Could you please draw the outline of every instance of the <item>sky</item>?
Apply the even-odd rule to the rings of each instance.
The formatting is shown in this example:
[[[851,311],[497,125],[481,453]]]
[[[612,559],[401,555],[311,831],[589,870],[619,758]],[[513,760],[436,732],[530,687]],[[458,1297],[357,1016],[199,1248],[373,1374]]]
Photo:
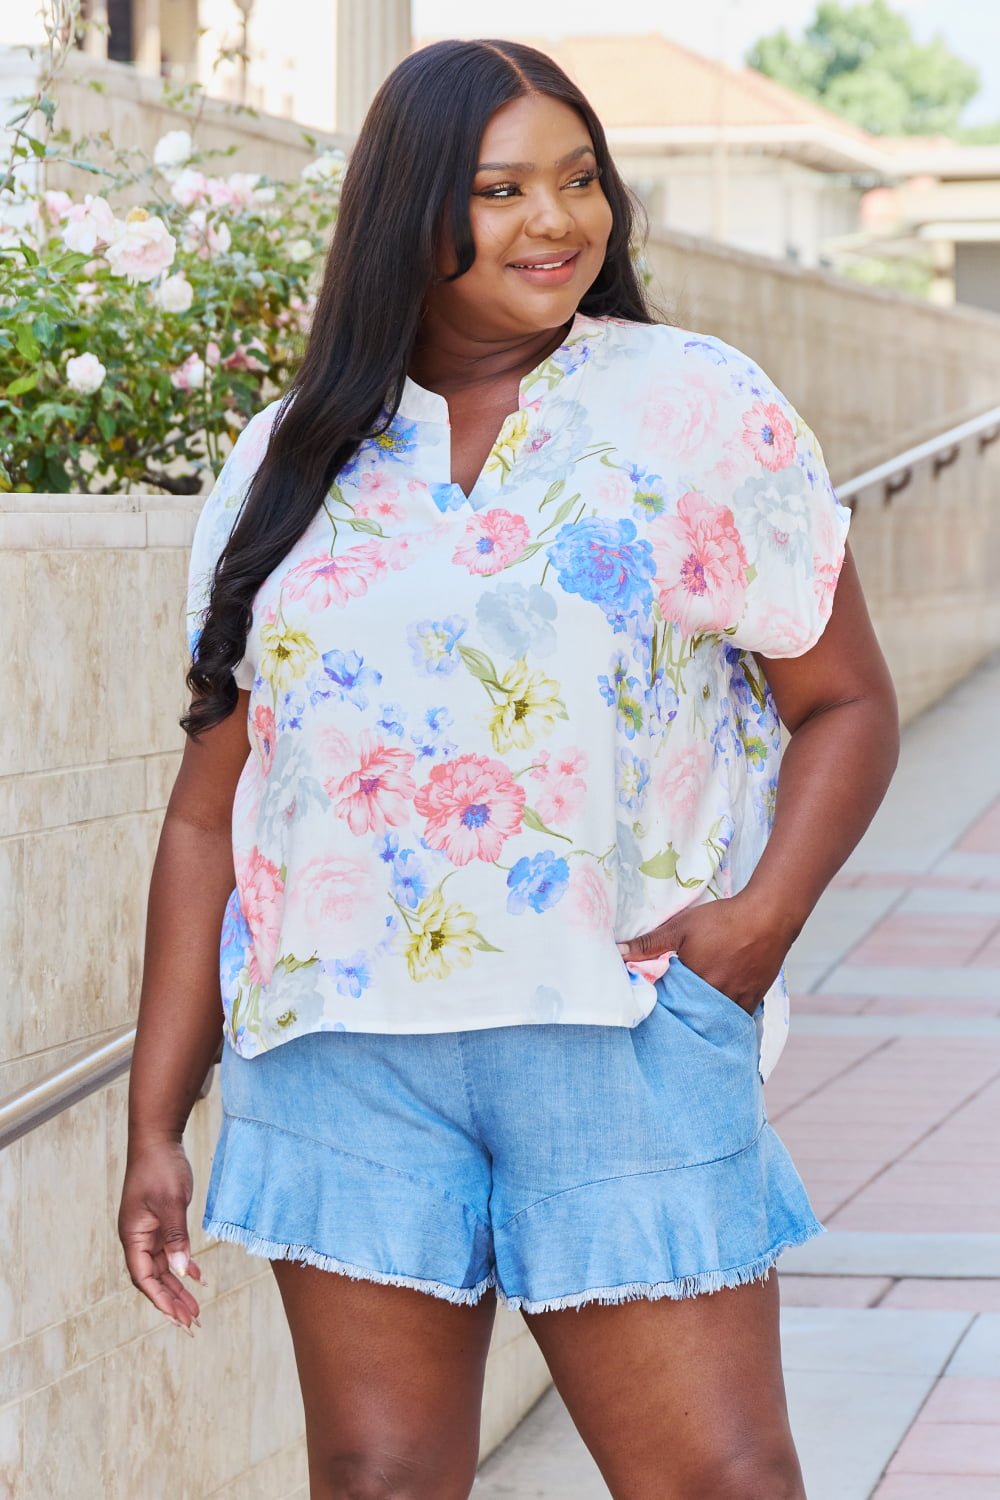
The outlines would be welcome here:
[[[550,0],[546,6],[535,0],[505,0],[501,10],[494,0],[412,0],[414,36],[609,34],[659,32],[693,49],[739,67],[745,50],[760,36],[783,26],[793,34],[800,33],[816,11],[815,0],[680,0],[580,0]],[[893,9],[906,15],[918,40],[927,41],[939,32],[952,51],[978,67],[982,80],[982,94],[965,110],[964,123],[1000,119],[1000,7],[992,0],[894,0]]]

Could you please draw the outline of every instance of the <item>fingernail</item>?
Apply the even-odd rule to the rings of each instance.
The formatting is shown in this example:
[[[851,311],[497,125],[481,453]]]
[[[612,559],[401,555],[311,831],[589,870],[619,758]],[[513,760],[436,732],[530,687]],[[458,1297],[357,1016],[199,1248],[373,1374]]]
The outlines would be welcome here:
[[[184,1275],[187,1269],[189,1258],[185,1252],[181,1251],[169,1252],[167,1258],[170,1269],[179,1277]]]
[[[202,1326],[200,1320],[197,1316],[193,1317],[193,1321],[200,1329]]]
[[[617,949],[620,954],[625,955],[629,950],[629,946],[627,942],[621,942],[616,944]]]

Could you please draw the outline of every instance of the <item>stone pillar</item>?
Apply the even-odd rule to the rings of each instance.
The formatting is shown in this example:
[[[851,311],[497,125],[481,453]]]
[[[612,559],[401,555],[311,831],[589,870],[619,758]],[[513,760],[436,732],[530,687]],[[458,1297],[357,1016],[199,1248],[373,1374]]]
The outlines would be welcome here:
[[[84,50],[87,55],[102,59],[108,59],[108,17],[107,0],[90,0],[85,10],[87,25],[84,42]]]
[[[134,62],[142,71],[159,76],[161,71],[160,15],[160,0],[133,0],[133,48]]]
[[[384,78],[409,51],[411,44],[410,0],[337,0],[336,73],[336,129],[352,136],[356,135],[373,96]]]

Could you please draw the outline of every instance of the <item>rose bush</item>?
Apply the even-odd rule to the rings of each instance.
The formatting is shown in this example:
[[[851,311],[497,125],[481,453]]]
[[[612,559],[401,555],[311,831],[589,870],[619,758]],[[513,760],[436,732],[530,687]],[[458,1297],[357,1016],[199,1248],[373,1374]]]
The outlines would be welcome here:
[[[325,152],[305,167],[297,181],[279,181],[248,172],[213,173],[211,159],[231,152],[199,152],[189,130],[173,129],[160,138],[152,154],[115,151],[111,164],[85,156],[89,142],[39,141],[20,130],[0,192],[0,490],[108,493],[154,488],[176,493],[199,493],[222,463],[232,432],[283,389],[298,361],[314,303],[314,287],[337,208],[345,157],[338,151]],[[78,196],[28,186],[28,170],[48,159],[71,160],[103,180],[103,190]],[[116,199],[127,194],[130,207],[116,208]]]

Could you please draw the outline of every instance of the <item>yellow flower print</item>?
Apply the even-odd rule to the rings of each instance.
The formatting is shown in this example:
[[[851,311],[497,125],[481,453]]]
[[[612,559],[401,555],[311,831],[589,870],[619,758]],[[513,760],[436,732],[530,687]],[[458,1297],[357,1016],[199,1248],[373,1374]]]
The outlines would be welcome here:
[[[467,969],[473,961],[473,950],[484,945],[476,930],[476,917],[456,902],[447,905],[440,887],[433,891],[417,909],[415,916],[421,927],[405,934],[403,950],[411,979],[418,982],[427,978],[444,979],[450,975],[455,964]]]
[[[550,732],[556,718],[569,718],[564,704],[558,696],[559,683],[540,672],[529,674],[526,658],[520,658],[499,681],[499,687],[505,696],[504,702],[498,705],[490,717],[489,726],[494,749],[501,753],[512,748],[529,749],[539,736]]]
[[[270,681],[276,693],[286,692],[297,679],[303,676],[313,661],[318,659],[319,653],[311,638],[306,632],[275,623],[260,626],[260,637],[263,648],[259,668],[261,675]]]
[[[518,454],[525,441],[528,431],[528,410],[521,410],[508,417],[500,431],[485,465],[485,472],[492,472],[498,469],[502,470],[501,481],[509,473]]]

